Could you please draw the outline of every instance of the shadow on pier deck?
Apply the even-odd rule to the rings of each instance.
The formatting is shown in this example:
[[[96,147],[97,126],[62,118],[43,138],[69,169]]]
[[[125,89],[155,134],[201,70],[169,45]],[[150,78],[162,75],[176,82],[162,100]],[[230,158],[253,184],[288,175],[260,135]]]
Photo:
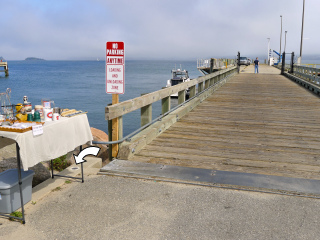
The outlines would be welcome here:
[[[206,182],[256,187],[298,192],[320,194],[319,182],[320,184],[320,146],[319,142],[320,128],[319,124],[320,114],[320,98],[280,74],[280,70],[261,64],[259,74],[253,74],[254,70],[253,66],[241,68],[240,74],[236,75],[212,95],[131,158],[130,161],[139,162],[134,165],[128,161],[127,172],[139,174],[139,168],[142,175],[148,172],[150,176],[157,176],[156,172],[171,165],[171,172],[175,172],[177,176],[183,172],[188,178],[181,180],[199,181],[199,178]],[[151,173],[146,170],[145,165],[139,163],[161,164],[155,166]],[[298,179],[298,188],[294,189],[289,188]],[[281,185],[271,187],[269,182],[276,182]],[[247,184],[248,179],[252,182],[256,182],[259,186]],[[176,178],[170,174],[162,177]],[[265,184],[259,185],[262,177]],[[195,176],[190,169],[195,169]],[[232,179],[226,181],[227,175]],[[204,175],[208,176],[206,181]],[[310,187],[310,192],[306,186]],[[184,167],[180,169],[175,167]]]

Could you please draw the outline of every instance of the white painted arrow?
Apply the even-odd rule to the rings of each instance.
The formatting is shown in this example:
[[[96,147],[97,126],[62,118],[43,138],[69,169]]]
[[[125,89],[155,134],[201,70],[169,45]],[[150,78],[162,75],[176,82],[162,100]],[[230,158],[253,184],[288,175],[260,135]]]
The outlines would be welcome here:
[[[100,151],[100,148],[98,147],[88,147],[84,149],[78,154],[78,155],[77,157],[74,153],[73,156],[74,154],[75,163],[77,164],[82,163],[87,161],[83,159],[83,158],[88,155],[92,155],[97,156],[99,151]]]

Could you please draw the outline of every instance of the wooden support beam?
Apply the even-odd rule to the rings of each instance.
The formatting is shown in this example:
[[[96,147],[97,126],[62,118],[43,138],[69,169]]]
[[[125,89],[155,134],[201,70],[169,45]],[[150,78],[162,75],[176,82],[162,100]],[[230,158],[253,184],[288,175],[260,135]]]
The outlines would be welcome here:
[[[191,87],[190,88],[190,93],[189,97],[191,98],[195,96],[196,94],[196,85],[195,85]]]
[[[210,83],[209,86],[210,86],[214,85],[214,81],[215,77],[213,77],[210,79]]]
[[[118,136],[119,140],[123,138],[123,117],[121,116],[122,117],[118,117]]]
[[[119,122],[118,118],[114,118],[113,120],[112,118],[112,141],[116,141],[119,140]],[[118,152],[119,148],[118,144],[113,144],[112,147],[112,157],[117,157]],[[119,103],[119,95],[117,94],[112,94],[112,105]]]
[[[162,101],[162,114],[166,113],[166,112],[170,111],[171,107],[170,95],[169,97],[163,98]]]
[[[203,82],[202,82],[198,84],[198,93],[203,91]]]
[[[210,83],[210,79],[209,79],[205,81],[205,89],[209,88]]]
[[[178,94],[178,104],[180,104],[186,101],[185,100],[186,95],[185,90],[181,90],[183,91],[179,91]]]
[[[141,126],[143,126],[147,124],[152,121],[152,104],[148,104],[150,105],[147,105],[141,108]],[[143,95],[147,95],[145,94],[140,94]]]

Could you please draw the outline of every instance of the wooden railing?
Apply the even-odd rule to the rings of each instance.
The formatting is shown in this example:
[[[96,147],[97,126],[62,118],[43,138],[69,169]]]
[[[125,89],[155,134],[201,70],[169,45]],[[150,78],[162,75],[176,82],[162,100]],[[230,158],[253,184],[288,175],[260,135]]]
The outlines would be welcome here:
[[[112,105],[107,106],[105,109],[105,119],[108,120],[109,130],[109,139],[114,142],[114,141],[123,142],[130,137],[123,138],[122,134],[123,132],[123,125],[122,116],[136,110],[141,109],[141,126],[142,126],[152,123],[152,103],[162,100],[162,113],[164,117],[171,109],[170,102],[170,96],[175,93],[178,93],[178,104],[182,104],[186,101],[185,94],[186,90],[190,88],[190,93],[188,103],[190,106],[190,102],[194,102],[194,104],[198,104],[202,93],[207,97],[209,94],[204,90],[215,89],[220,86],[221,82],[229,76],[239,72],[236,66],[225,69],[203,76],[191,80],[177,85],[159,90],[136,98]],[[113,126],[112,121],[117,118],[118,126]],[[112,152],[112,156],[116,157],[118,153],[116,152]],[[167,123],[165,127],[169,127]],[[114,131],[117,131],[115,135]],[[194,107],[193,105],[190,109]],[[121,145],[120,150],[121,152]]]

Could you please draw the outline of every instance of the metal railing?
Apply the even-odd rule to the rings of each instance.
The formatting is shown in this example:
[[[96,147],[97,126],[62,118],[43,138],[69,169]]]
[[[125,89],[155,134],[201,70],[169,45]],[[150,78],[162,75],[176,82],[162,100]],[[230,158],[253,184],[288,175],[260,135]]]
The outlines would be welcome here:
[[[294,61],[294,52],[290,53],[291,57],[290,64],[286,64],[285,57],[286,59],[286,54],[287,53],[283,52],[282,56],[282,63],[279,63],[276,67],[281,69],[281,74],[285,75],[292,78],[297,77],[309,83],[313,84],[317,86],[320,86],[320,68],[317,68],[317,66],[320,66],[320,64],[295,64]]]
[[[320,64],[311,64],[299,63],[301,64],[296,66],[301,66],[315,68],[320,68]]]
[[[308,64],[308,66],[294,65],[293,68],[293,72],[292,74],[300,78],[308,81],[319,86],[320,86],[320,68],[309,67],[309,66],[313,66],[316,64]]]
[[[198,70],[200,68],[210,68],[210,59],[197,59],[197,66]]]
[[[291,55],[291,61],[290,66],[287,70],[284,65],[281,69],[281,74],[296,82],[311,91],[318,95],[320,95],[320,68],[318,68],[314,67],[320,64],[294,64],[294,52],[292,52]],[[285,62],[285,53],[283,53],[283,62]]]
[[[205,69],[210,69],[214,71],[220,70],[231,66],[235,66],[236,62],[236,60],[234,59],[230,59],[222,58],[220,59],[212,58],[210,59],[198,59],[197,62],[197,68],[198,70]],[[203,73],[202,70],[201,72]]]

